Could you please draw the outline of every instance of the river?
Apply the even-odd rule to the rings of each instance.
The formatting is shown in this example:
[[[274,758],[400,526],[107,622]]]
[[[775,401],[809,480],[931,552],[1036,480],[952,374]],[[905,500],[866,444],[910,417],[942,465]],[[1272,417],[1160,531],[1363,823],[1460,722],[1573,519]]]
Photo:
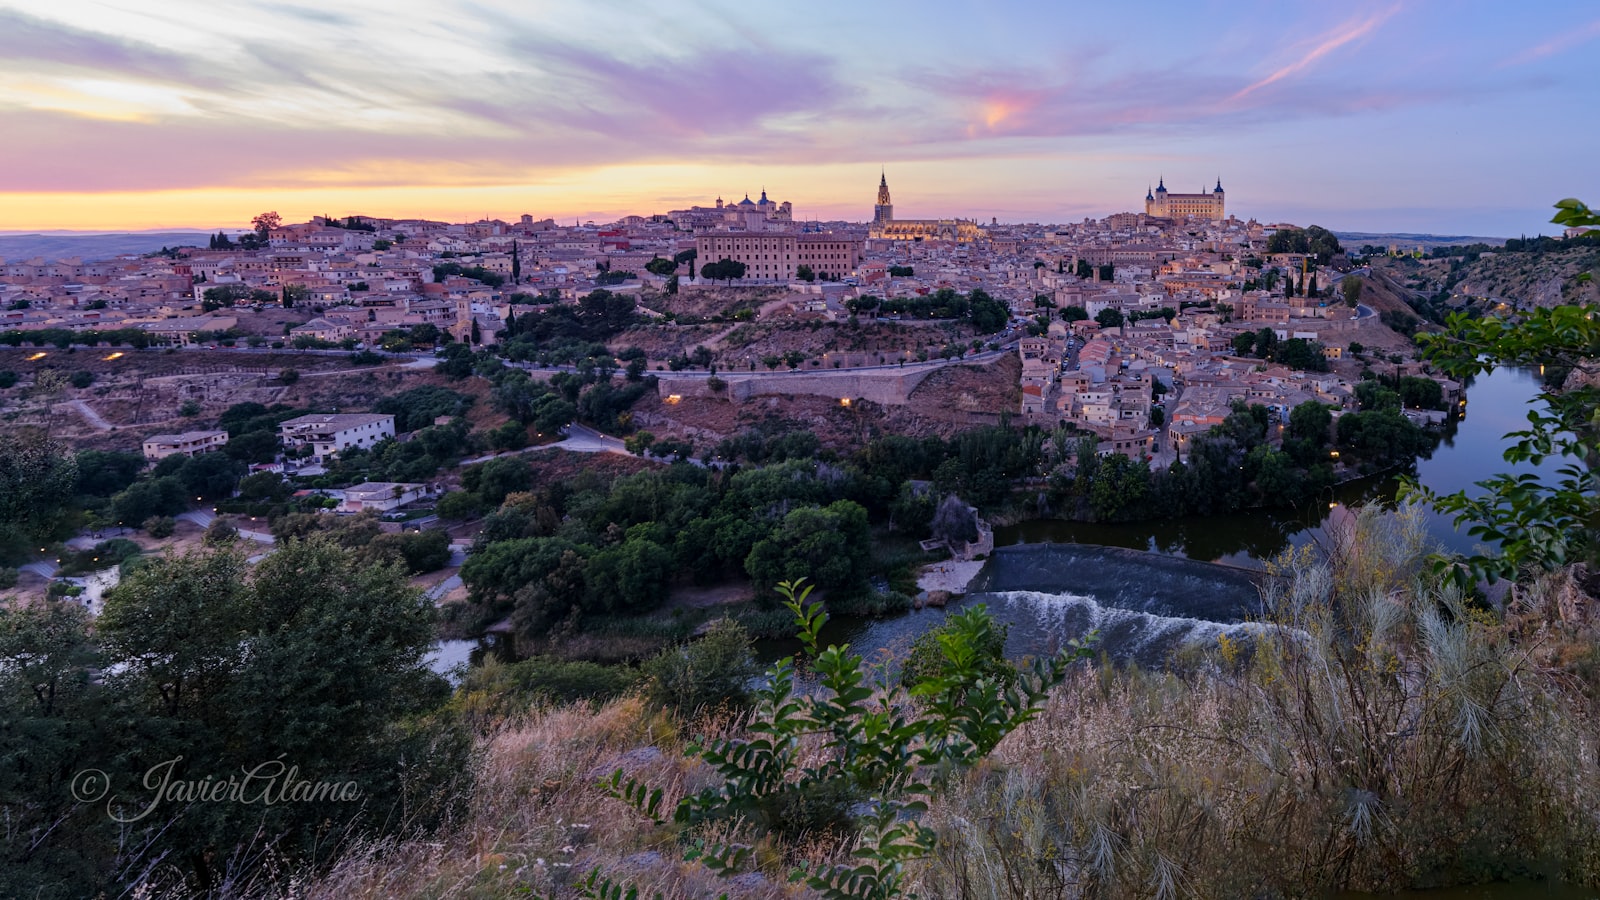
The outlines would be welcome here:
[[[1257,598],[1246,576],[1228,573],[1259,570],[1264,562],[1287,548],[1322,539],[1324,525],[1334,507],[1393,501],[1399,486],[1399,477],[1365,479],[1340,485],[1299,509],[1252,510],[1231,515],[1112,524],[1035,520],[996,529],[997,550],[968,595],[951,608],[982,602],[1009,627],[1008,652],[1015,655],[1047,653],[1094,628],[1101,632],[1100,650],[1113,658],[1155,666],[1186,642],[1215,641],[1218,632],[1248,633]],[[1507,433],[1523,427],[1541,386],[1536,372],[1501,368],[1471,383],[1464,415],[1428,459],[1419,460],[1414,471],[1420,483],[1441,493],[1472,489],[1474,483],[1509,468],[1503,459]],[[942,622],[947,610],[931,609],[882,620],[837,620],[830,623],[826,639],[850,643],[860,652],[899,655],[920,634]],[[1444,551],[1471,552],[1478,543],[1444,516],[1424,512],[1428,533]],[[1551,475],[1559,464],[1552,459],[1541,466],[1509,469]],[[1197,591],[1195,580],[1212,568],[1214,584]],[[1198,564],[1179,573],[1168,562],[1174,557]]]

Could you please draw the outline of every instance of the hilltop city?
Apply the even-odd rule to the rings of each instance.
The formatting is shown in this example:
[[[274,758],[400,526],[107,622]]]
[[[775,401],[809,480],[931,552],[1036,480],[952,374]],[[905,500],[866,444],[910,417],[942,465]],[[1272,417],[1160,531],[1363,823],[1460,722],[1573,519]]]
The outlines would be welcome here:
[[[950,363],[992,363],[1009,354],[1021,365],[986,370],[1014,389],[966,399],[970,421],[991,421],[1002,411],[1022,423],[1069,425],[1100,437],[1101,449],[1159,465],[1181,458],[1190,439],[1221,423],[1237,401],[1266,406],[1280,424],[1306,400],[1352,410],[1356,372],[1410,347],[1360,296],[1372,274],[1327,231],[1232,217],[1221,182],[1190,194],[1169,190],[1163,178],[1145,193],[1141,211],[1053,226],[897,218],[885,172],[867,224],[810,221],[766,193],[599,225],[534,218],[457,223],[351,215],[291,224],[264,213],[247,233],[217,232],[205,246],[97,261],[36,259],[0,262],[0,329],[11,345],[41,345],[30,361],[47,368],[50,342],[65,346],[82,333],[134,335],[134,343],[193,349],[429,351],[452,340],[466,347],[503,345],[517,321],[601,292],[634,300],[639,321],[658,325],[653,336],[633,330],[666,410],[655,419],[658,438],[729,437],[670,414],[684,398],[774,395],[905,405],[926,375]],[[372,423],[354,419],[316,441],[312,461],[395,434],[392,416]],[[194,429],[145,435],[146,456],[201,453],[225,445],[225,431]],[[1437,422],[1459,398],[1459,384],[1437,376],[1440,400],[1407,412],[1420,422]],[[174,418],[156,402],[123,427]],[[1395,354],[1390,374],[1422,376],[1421,366]],[[815,341],[818,327],[858,329],[845,340]],[[282,425],[292,447],[310,422]],[[711,305],[686,312],[697,296]],[[1397,248],[1363,248],[1383,256]]]

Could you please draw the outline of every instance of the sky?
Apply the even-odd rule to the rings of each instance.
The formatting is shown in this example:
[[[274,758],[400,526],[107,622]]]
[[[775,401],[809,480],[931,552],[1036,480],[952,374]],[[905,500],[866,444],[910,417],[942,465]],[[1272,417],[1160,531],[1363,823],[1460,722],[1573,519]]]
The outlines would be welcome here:
[[[1600,8],[1590,0],[1341,2],[1015,2],[808,0],[804,3],[692,1],[404,0],[317,2],[0,0],[0,230],[244,227],[255,213],[275,209],[288,221],[352,213],[465,221],[521,216],[603,222],[766,192],[807,220],[868,220],[880,173],[887,173],[897,216],[1058,223],[1140,209],[1146,189],[1160,178],[1174,192],[1210,188],[1220,177],[1235,215],[1348,230],[1503,236],[1553,232],[1550,204],[1568,195],[1600,203]]]

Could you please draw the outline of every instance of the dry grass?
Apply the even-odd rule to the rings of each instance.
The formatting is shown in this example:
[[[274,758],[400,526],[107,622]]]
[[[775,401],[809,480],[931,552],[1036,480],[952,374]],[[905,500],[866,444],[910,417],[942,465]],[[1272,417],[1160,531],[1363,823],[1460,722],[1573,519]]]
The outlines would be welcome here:
[[[1411,517],[1365,513],[1344,534],[1332,559],[1285,559],[1280,584],[1266,599],[1274,628],[1248,653],[1224,643],[1192,672],[1087,671],[1055,695],[1041,719],[1015,734],[932,813],[941,833],[940,855],[921,871],[923,892],[940,897],[1144,897],[1320,896],[1339,889],[1388,890],[1555,874],[1591,886],[1600,880],[1600,772],[1590,711],[1570,680],[1544,666],[1497,621],[1413,576],[1420,571],[1420,525]]]

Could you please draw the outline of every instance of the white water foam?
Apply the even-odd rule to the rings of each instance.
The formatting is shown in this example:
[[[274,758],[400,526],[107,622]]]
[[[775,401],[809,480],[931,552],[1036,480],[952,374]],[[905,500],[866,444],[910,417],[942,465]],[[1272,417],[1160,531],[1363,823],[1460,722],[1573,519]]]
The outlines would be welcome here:
[[[1049,593],[1034,591],[1004,591],[985,595],[992,605],[1004,605],[1007,614],[1003,617],[1021,626],[1031,620],[1037,630],[1033,635],[1012,635],[1032,642],[1044,637],[1060,644],[1098,630],[1100,637],[1098,648],[1113,658],[1157,662],[1178,648],[1190,645],[1216,645],[1219,636],[1242,640],[1261,634],[1267,626],[1251,622],[1227,623],[1188,617],[1160,615],[1101,604],[1092,596],[1069,593]]]

